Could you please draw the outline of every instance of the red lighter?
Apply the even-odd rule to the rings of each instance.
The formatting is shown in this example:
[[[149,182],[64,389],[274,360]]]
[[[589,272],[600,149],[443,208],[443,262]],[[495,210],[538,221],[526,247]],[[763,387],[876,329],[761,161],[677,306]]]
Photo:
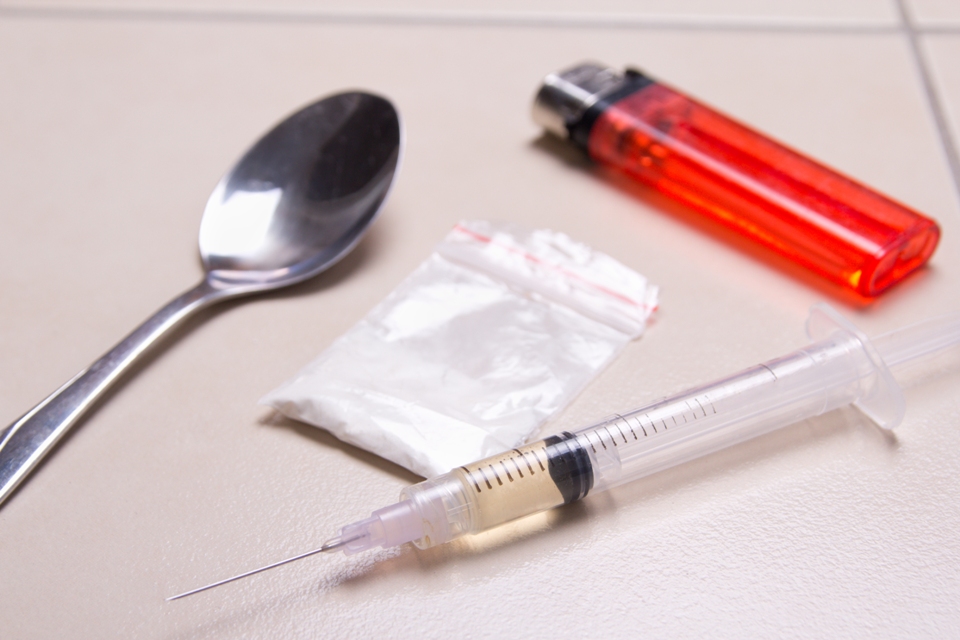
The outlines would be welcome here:
[[[621,72],[593,64],[583,64],[546,77],[534,103],[534,119],[552,133],[567,138],[587,151],[595,161],[611,166],[685,204],[725,226],[832,281],[868,297],[877,295],[929,260],[941,233],[936,222],[636,71]]]

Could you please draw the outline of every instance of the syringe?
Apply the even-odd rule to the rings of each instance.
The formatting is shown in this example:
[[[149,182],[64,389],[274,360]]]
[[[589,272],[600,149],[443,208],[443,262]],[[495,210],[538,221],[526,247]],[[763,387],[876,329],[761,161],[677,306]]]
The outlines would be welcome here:
[[[369,518],[341,527],[339,534],[316,550],[168,598],[173,600],[318,553],[340,549],[348,556],[378,546],[386,548],[410,542],[422,549],[481,532],[520,517],[540,512],[657,472],[851,403],[884,430],[898,426],[906,410],[903,395],[891,371],[927,358],[960,341],[960,313],[936,318],[878,336],[872,342],[827,304],[814,305],[807,321],[807,333],[813,342],[806,347],[725,378],[626,413],[616,415],[579,431],[562,433],[452,470],[402,490],[399,502],[373,512]]]

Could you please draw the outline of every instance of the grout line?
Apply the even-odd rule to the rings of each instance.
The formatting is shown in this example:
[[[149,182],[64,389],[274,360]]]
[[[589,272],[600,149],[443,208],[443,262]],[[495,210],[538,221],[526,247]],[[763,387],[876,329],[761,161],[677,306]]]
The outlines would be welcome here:
[[[942,24],[938,25],[932,24],[927,26],[918,26],[914,25],[914,31],[922,35],[960,35],[960,24]]]
[[[917,29],[906,6],[906,0],[895,0],[902,24],[902,28],[907,38],[921,81],[943,148],[958,197],[960,197],[960,157],[943,107],[928,65],[923,53],[920,41],[921,32]]]
[[[355,11],[343,10],[193,9],[186,7],[172,8],[78,7],[54,6],[34,7],[5,4],[0,0],[0,16],[38,18],[93,20],[98,19],[185,22],[234,22],[368,24],[402,25],[499,26],[554,28],[570,27],[624,29],[656,29],[686,31],[728,31],[845,34],[882,34],[901,33],[903,25],[857,20],[840,20],[825,23],[820,19],[797,18],[769,18],[610,14],[605,15],[580,13],[552,14],[536,12],[447,11],[387,11],[383,10]],[[960,34],[960,25],[911,25],[912,31],[918,34]]]
[[[735,31],[783,33],[868,34],[890,34],[900,32],[900,26],[894,23],[846,20],[825,23],[818,19],[737,18],[684,16],[614,14],[602,15],[581,13],[549,14],[541,12],[435,11],[391,11],[224,9],[91,7],[33,7],[4,5],[0,0],[0,16],[36,18],[129,20],[189,22],[339,23],[346,24],[484,26],[559,28],[651,29],[685,31]],[[960,24],[956,28],[939,26],[939,32],[960,33]]]

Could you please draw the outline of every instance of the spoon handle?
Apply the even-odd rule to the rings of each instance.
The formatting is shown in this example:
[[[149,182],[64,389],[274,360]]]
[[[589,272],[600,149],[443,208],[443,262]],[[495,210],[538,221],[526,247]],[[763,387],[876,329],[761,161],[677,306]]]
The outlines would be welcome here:
[[[225,296],[225,291],[206,280],[170,302],[89,367],[81,372],[0,433],[0,505],[61,438],[108,388],[153,344],[173,327],[196,311]]]

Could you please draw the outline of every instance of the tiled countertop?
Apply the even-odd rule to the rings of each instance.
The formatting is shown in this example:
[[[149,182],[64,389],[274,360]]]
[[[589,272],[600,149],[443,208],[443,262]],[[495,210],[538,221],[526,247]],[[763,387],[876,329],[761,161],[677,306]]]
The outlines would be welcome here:
[[[379,221],[352,255],[309,284],[209,311],[168,340],[81,423],[0,510],[0,638],[598,637],[950,637],[960,630],[960,357],[943,358],[938,372],[907,389],[907,417],[891,439],[852,409],[838,411],[567,507],[423,553],[407,547],[352,557],[317,557],[174,603],[164,597],[317,546],[339,527],[391,502],[416,476],[314,429],[278,418],[255,401],[324,349],[388,293],[459,219],[505,219],[563,231],[638,270],[662,287],[661,308],[652,327],[542,432],[570,429],[799,348],[809,305],[828,300],[871,336],[935,314],[960,311],[960,4],[943,0],[548,2],[337,1],[268,0],[0,0],[0,426],[11,422],[202,275],[196,248],[197,226],[210,189],[239,154],[280,116],[317,97],[346,88],[366,88],[390,97],[402,112],[408,140],[400,179]],[[944,238],[929,267],[870,304],[857,304],[814,281],[770,264],[689,223],[647,194],[620,189],[582,160],[545,139],[528,117],[531,97],[543,74],[584,59],[635,65],[939,220]]]

